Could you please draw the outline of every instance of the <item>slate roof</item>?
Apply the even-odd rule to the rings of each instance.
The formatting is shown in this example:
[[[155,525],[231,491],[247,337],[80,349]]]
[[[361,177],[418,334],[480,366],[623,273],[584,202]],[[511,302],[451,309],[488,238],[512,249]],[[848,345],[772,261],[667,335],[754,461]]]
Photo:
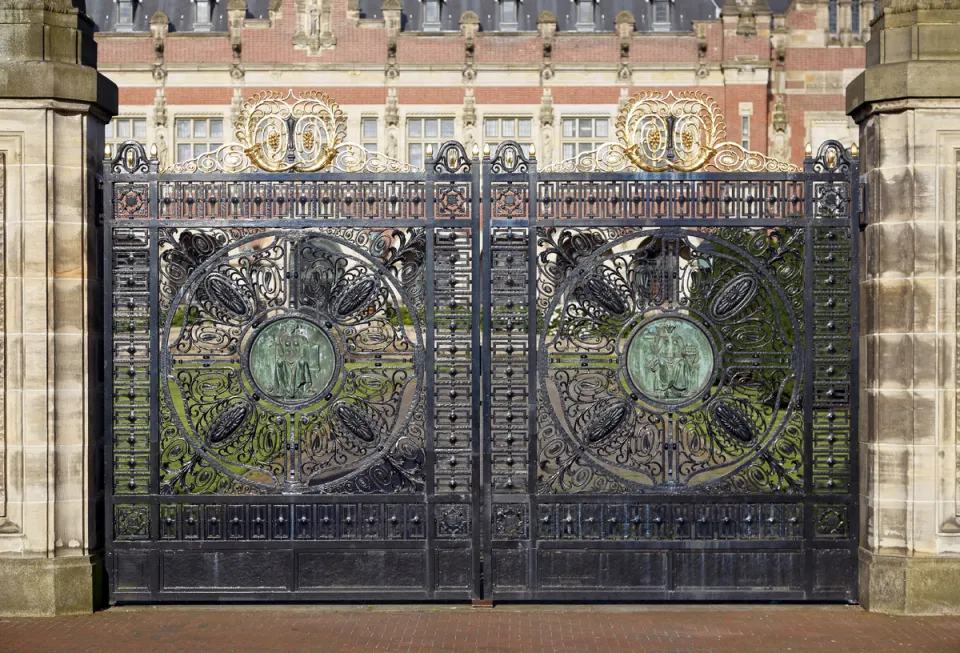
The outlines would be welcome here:
[[[157,11],[162,11],[170,17],[170,32],[194,32],[195,8],[193,0],[144,0],[135,3],[133,31],[149,32],[149,18]],[[558,31],[577,31],[577,8],[574,0],[521,0],[517,29],[521,31],[536,31],[539,12],[550,10],[556,15]],[[499,31],[499,0],[448,0],[441,5],[441,31],[458,31],[460,17],[467,9],[476,12],[480,19],[480,31]],[[637,32],[653,31],[651,3],[647,0],[599,0],[596,12],[595,32],[613,32],[615,16],[622,10],[630,11],[635,16]],[[670,31],[690,31],[692,21],[717,18],[724,0],[673,0],[671,15],[672,26]],[[115,32],[118,8],[116,0],[74,0],[95,22],[98,31]],[[422,31],[424,0],[402,0],[403,11],[402,20],[404,31]],[[210,32],[227,32],[226,0],[217,0],[213,6]],[[360,0],[361,16],[368,18],[380,18],[382,14],[382,0]],[[267,18],[270,0],[247,0],[249,18]],[[772,13],[784,13],[792,0],[768,0]],[[292,4],[292,0],[285,0],[285,4]]]

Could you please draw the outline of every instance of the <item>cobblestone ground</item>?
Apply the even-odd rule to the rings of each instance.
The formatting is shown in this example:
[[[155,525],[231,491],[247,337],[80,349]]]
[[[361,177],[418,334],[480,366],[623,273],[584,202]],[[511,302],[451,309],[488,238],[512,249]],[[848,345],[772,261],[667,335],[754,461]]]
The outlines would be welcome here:
[[[275,653],[334,652],[461,653],[472,652],[625,653],[814,653],[960,653],[960,618],[905,618],[869,614],[856,607],[731,606],[627,607],[500,606],[494,609],[425,606],[365,607],[266,606],[262,607],[179,607],[115,608],[91,616],[43,619],[0,619],[0,652],[5,653],[115,653]]]

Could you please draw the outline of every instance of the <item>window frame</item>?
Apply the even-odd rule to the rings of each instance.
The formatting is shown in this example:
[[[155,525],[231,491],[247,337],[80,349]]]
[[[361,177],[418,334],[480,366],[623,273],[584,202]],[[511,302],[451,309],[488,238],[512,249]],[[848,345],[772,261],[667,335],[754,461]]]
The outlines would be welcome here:
[[[112,146],[115,152],[120,144],[129,140],[134,140],[146,144],[148,138],[147,133],[146,117],[141,115],[121,115],[113,117],[105,126],[104,139],[104,143]],[[117,135],[117,127],[119,122],[130,122],[130,137],[121,137]],[[136,135],[136,122],[143,122],[143,135],[142,139]],[[113,136],[107,136],[108,132],[113,132]]]
[[[404,142],[406,157],[406,162],[417,167],[425,168],[427,145],[433,145],[435,156],[442,143],[448,140],[456,139],[456,117],[449,115],[408,115],[406,119],[404,133]],[[427,121],[436,121],[437,129],[437,136],[427,136]],[[420,123],[420,135],[411,135],[411,125],[414,121]],[[452,134],[444,136],[444,128],[445,124],[452,126]],[[415,160],[415,156],[412,151],[412,146],[419,146],[418,160]]]
[[[423,31],[428,32],[438,32],[442,30],[442,0],[421,0],[423,6],[422,9],[421,26]],[[434,7],[436,11],[436,21],[429,21],[428,16],[431,7]]]
[[[595,0],[576,0],[576,19],[576,31],[581,32],[592,32],[596,30],[596,4]],[[584,7],[590,6],[590,22],[583,21]]]
[[[529,115],[505,114],[494,114],[483,117],[482,126],[483,144],[488,146],[492,155],[501,143],[508,140],[517,142],[521,147],[525,156],[530,157],[530,149],[534,144],[534,138],[533,117]],[[528,121],[530,125],[530,132],[528,136],[519,136],[520,121]],[[514,124],[514,135],[510,136],[503,135],[503,125],[505,121]],[[493,136],[488,136],[488,125],[491,121],[497,123],[497,134]]]
[[[222,115],[207,115],[189,114],[175,117],[173,123],[173,160],[177,163],[194,159],[207,152],[213,151],[225,144],[225,131],[226,121]],[[195,135],[196,129],[194,124],[198,121],[205,121],[207,134],[204,138]],[[189,121],[191,134],[188,138],[180,136],[179,125],[182,121]],[[221,136],[215,140],[211,135],[211,121],[220,121]],[[191,156],[185,159],[180,159],[180,145],[191,145]],[[205,143],[206,149],[198,153],[197,146]]]
[[[376,116],[361,116],[360,127],[360,144],[369,153],[374,154],[378,153],[379,145],[379,118]],[[374,132],[373,136],[366,135],[366,126],[372,122],[374,126]]]
[[[563,115],[560,120],[560,144],[561,160],[575,158],[587,152],[596,150],[605,143],[610,141],[610,130],[613,119],[607,115],[592,115],[588,114],[580,115]],[[590,135],[586,136],[581,135],[582,129],[581,122],[591,120]],[[574,134],[570,136],[566,135],[564,130],[569,120],[574,122]],[[605,125],[605,136],[597,136],[597,121],[603,121]],[[574,148],[571,155],[567,150],[568,144]]]
[[[500,31],[517,31],[519,27],[519,20],[521,0],[499,0],[499,18],[498,22]],[[513,6],[513,21],[506,20],[504,10],[507,5]]]
[[[672,31],[672,4],[671,0],[650,0],[651,24],[653,31],[662,32],[667,32]],[[657,21],[657,12],[659,7],[665,9],[666,21]]]

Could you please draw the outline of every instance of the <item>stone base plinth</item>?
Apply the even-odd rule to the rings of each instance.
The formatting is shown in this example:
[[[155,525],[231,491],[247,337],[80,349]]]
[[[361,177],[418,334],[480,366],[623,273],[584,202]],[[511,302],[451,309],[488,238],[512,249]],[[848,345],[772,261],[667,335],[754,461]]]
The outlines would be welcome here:
[[[83,614],[91,614],[100,601],[103,578],[102,559],[98,556],[69,556],[56,558],[18,557],[0,557],[0,617],[29,617]]]
[[[913,615],[960,615],[960,557],[914,557],[876,554],[860,549],[860,600],[863,607],[870,611],[890,614]]]

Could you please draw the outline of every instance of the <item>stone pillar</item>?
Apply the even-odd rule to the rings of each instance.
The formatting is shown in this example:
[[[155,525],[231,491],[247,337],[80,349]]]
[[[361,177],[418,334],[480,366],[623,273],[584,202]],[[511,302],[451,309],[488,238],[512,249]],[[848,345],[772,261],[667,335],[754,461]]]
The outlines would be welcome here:
[[[0,316],[3,326],[0,348],[0,591],[0,615],[44,615],[91,612],[102,572],[97,552],[102,546],[102,465],[97,438],[101,430],[97,417],[102,411],[102,381],[97,324],[99,320],[96,243],[97,170],[103,157],[103,125],[117,110],[117,89],[97,72],[92,22],[71,6],[70,0],[1,0],[0,5],[0,249]]]
[[[960,613],[960,485],[957,424],[957,295],[958,179],[960,149],[960,0],[883,0],[882,16],[872,25],[867,51],[867,69],[847,88],[847,110],[860,126],[861,170],[865,179],[866,226],[861,266],[860,527],[860,602],[871,611],[907,614]]]

